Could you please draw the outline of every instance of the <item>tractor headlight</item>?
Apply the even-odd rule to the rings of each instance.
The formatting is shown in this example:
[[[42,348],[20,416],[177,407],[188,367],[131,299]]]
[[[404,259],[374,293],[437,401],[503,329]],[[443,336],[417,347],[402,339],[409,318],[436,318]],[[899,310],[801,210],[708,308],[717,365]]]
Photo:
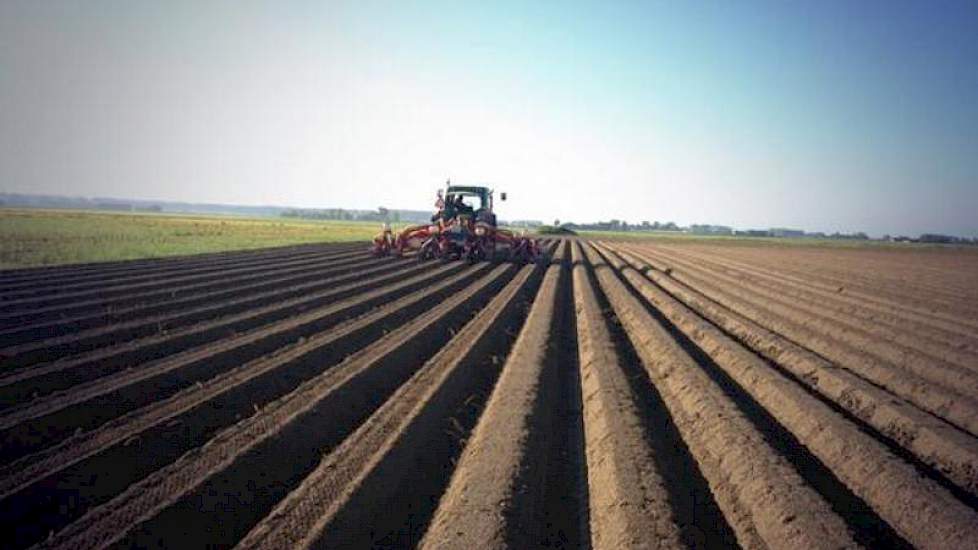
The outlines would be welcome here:
[[[485,235],[486,233],[486,229],[485,227],[481,225],[477,225],[475,228],[475,235],[480,236],[480,237]]]

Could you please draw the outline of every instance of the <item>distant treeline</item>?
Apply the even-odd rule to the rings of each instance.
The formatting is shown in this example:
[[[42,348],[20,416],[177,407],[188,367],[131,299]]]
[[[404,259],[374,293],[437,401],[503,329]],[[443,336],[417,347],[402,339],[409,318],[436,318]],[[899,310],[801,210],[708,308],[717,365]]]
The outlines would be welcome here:
[[[978,244],[978,238],[966,238],[940,234],[933,234],[927,233],[921,235],[917,238],[902,236],[892,237],[885,235],[882,240],[897,242],[910,242],[933,243],[958,244]]]
[[[644,221],[632,224],[622,220],[613,219],[607,222],[581,223],[554,221],[553,227],[560,227],[575,231],[651,232],[672,232],[699,235],[717,235],[776,238],[799,238],[853,240],[875,240],[891,242],[911,242],[961,244],[978,244],[978,238],[969,238],[938,234],[927,233],[915,238],[904,236],[893,237],[885,235],[879,239],[871,239],[865,232],[841,233],[807,232],[803,230],[786,228],[752,229],[735,229],[727,226],[707,224],[693,224],[689,226],[680,226],[673,222],[664,223]]]
[[[421,223],[429,220],[432,212],[380,208],[375,211],[333,208],[329,209],[302,209],[272,206],[252,206],[131,199],[121,199],[97,197],[78,197],[8,193],[0,193],[0,207],[95,210],[117,212],[154,212],[239,215],[265,217],[265,216],[317,219],[379,221]]]
[[[337,208],[313,209],[302,209],[292,208],[286,209],[281,213],[281,217],[324,220],[369,221],[397,223],[399,222],[420,223],[429,221],[433,212],[390,209],[384,207],[380,207],[376,210],[356,210]]]
[[[614,219],[606,222],[600,221],[593,223],[587,223],[579,224],[571,222],[562,224],[559,220],[555,220],[553,225],[564,227],[576,231],[682,231],[683,229],[673,222],[667,222],[663,224],[656,222],[643,221],[639,224],[630,224],[626,221]]]
[[[122,199],[98,197],[78,197],[8,193],[0,193],[0,206],[16,208],[36,208],[94,210],[120,212],[155,212],[244,215],[253,216],[278,216],[284,208],[271,206],[247,206],[201,203],[194,203],[133,199]]]

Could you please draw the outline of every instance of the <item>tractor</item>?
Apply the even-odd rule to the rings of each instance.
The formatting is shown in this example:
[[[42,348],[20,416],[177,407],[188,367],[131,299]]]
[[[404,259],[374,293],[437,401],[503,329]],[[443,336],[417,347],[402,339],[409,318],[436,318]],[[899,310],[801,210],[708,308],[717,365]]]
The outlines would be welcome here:
[[[431,223],[407,227],[395,236],[389,225],[385,223],[383,232],[374,239],[373,253],[378,256],[392,254],[401,255],[412,249],[417,249],[416,257],[420,261],[433,259],[479,261],[495,261],[501,253],[510,260],[521,263],[539,261],[544,257],[536,240],[498,228],[494,207],[493,190],[479,186],[459,186],[448,183],[444,192],[439,189],[435,206],[439,210],[431,217]],[[500,200],[506,201],[506,193],[500,193]]]

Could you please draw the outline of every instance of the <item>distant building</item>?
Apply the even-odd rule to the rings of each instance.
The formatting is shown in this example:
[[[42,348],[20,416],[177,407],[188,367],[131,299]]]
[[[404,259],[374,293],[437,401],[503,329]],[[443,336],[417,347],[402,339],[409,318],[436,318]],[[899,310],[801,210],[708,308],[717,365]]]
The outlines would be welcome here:
[[[739,230],[734,233],[739,236],[758,237],[767,237],[771,236],[768,230],[747,229],[749,230]]]
[[[951,236],[939,234],[922,234],[919,238],[919,242],[926,243],[949,243],[956,242],[956,238]]]
[[[802,237],[806,236],[805,231],[796,229],[780,228],[771,228],[769,231],[770,236],[774,237],[787,238],[795,238]]]
[[[706,224],[694,224],[689,227],[689,232],[698,235],[733,235],[733,229],[726,226]]]
[[[514,220],[504,223],[511,227],[516,227],[533,228],[538,227],[543,225],[543,222],[539,220]]]
[[[100,202],[96,203],[95,208],[99,210],[118,211],[123,211],[130,212],[134,210],[133,206],[127,203],[109,202]]]

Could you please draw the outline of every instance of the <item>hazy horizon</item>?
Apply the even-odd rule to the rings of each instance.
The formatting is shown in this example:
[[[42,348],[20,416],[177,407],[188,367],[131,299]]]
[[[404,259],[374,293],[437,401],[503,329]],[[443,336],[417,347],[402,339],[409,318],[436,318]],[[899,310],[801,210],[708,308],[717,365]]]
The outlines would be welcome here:
[[[236,208],[279,209],[285,210],[292,209],[325,210],[339,209],[354,212],[376,212],[379,207],[350,207],[342,205],[274,204],[259,203],[249,204],[178,200],[147,197],[64,195],[32,194],[28,195],[55,198],[113,201],[113,205],[130,201],[134,213],[139,214],[148,212],[144,208],[148,205],[164,206],[162,213],[205,213],[213,210],[167,210],[166,204],[185,204],[190,206],[222,208],[227,206],[227,211],[219,215],[248,216],[255,215],[232,210]],[[634,220],[617,218],[587,219],[571,219],[557,220],[537,218],[511,218],[505,216],[506,205],[497,203],[496,210],[501,212],[500,219],[504,222],[517,222],[532,221],[547,225],[559,220],[560,224],[585,225],[616,220],[625,222],[631,226],[638,226],[644,222],[665,224],[676,221],[669,219],[638,219]],[[786,229],[803,230],[809,233],[834,233],[817,227],[756,225],[754,226],[729,226],[735,230],[757,230]],[[891,233],[872,233],[859,228],[850,230],[848,234],[860,232],[867,233],[870,238],[878,238],[885,235],[892,237],[903,236],[916,237],[926,233],[935,234],[934,230],[911,234]],[[405,208],[395,204],[377,205],[392,210],[435,213],[434,207]],[[679,227],[687,228],[691,225],[705,225],[724,226],[707,220],[696,220],[686,223],[677,223]],[[110,213],[127,211],[119,211],[114,208],[103,210]],[[66,206],[54,206],[53,209],[73,209]],[[23,208],[50,208],[46,206],[29,206]],[[952,234],[951,236],[970,237],[966,235]],[[0,195],[8,192],[0,188]],[[99,207],[92,210],[99,211]]]
[[[262,206],[429,209],[446,177],[458,183],[484,183],[510,194],[498,213],[505,219],[666,221],[721,224],[742,228],[793,227],[811,231],[978,235],[978,3],[953,3],[671,3],[620,5],[577,3],[274,3],[114,3],[6,2],[0,5],[0,191]]]

